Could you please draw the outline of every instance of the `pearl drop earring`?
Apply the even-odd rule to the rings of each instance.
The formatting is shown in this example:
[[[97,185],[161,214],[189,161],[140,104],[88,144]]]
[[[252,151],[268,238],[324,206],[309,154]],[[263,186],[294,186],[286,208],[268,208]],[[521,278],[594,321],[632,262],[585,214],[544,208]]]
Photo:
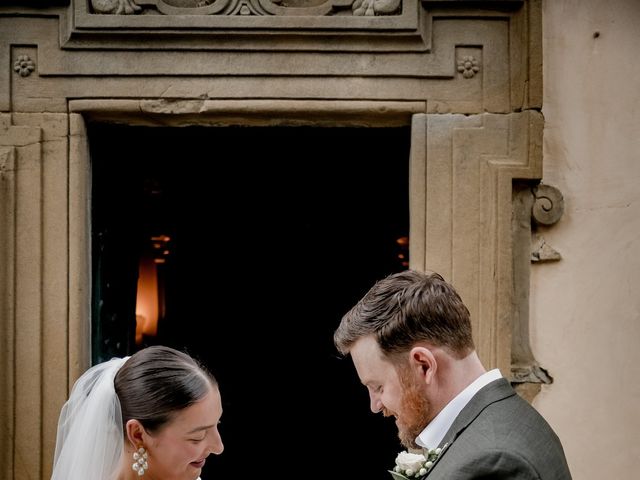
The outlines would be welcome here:
[[[133,453],[133,458],[134,462],[132,466],[132,469],[137,472],[138,476],[143,476],[149,467],[147,460],[148,455],[144,447],[140,447],[137,451]]]

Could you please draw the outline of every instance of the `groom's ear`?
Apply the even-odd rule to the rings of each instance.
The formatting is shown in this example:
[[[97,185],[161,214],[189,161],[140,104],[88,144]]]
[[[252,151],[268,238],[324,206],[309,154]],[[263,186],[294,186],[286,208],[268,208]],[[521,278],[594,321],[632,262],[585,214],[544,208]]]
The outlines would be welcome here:
[[[409,355],[409,360],[411,367],[417,371],[425,383],[425,384],[429,384],[433,382],[437,369],[437,361],[431,349],[424,346],[417,346],[412,348]]]
[[[125,425],[127,437],[130,443],[136,448],[144,444],[143,440],[143,436],[145,433],[145,429],[139,421],[135,419],[129,419]]]

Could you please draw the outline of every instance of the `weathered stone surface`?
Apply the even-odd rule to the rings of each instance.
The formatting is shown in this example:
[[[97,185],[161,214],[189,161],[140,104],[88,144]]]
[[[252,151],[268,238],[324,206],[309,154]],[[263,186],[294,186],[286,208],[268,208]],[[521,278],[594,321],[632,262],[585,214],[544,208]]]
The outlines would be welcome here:
[[[85,123],[89,121],[144,125],[329,125],[388,126],[411,125],[411,267],[438,270],[458,287],[471,310],[479,352],[486,363],[509,372],[514,308],[514,278],[511,227],[513,179],[540,180],[542,118],[536,110],[541,102],[540,1],[439,1],[397,0],[357,1],[179,0],[76,0],[69,2],[14,2],[0,11],[0,131],[0,463],[0,477],[17,479],[49,478],[57,414],[72,381],[89,365],[90,231],[90,163]]]
[[[511,357],[511,325],[515,315],[513,295],[512,202],[512,183],[514,179],[534,179],[540,177],[542,164],[540,138],[543,120],[539,113],[531,111],[507,115],[486,114],[475,116],[449,115],[417,115],[414,124],[411,189],[411,268],[436,270],[453,282],[470,310],[479,354],[486,364],[500,367],[504,371],[510,371]]]

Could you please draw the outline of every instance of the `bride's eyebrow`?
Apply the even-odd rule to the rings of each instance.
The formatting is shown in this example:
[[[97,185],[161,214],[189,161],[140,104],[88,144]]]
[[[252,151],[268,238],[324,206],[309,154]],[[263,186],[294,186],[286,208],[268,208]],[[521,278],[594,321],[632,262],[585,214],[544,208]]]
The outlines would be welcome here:
[[[198,427],[186,433],[189,434],[195,433],[200,431],[209,429],[215,426],[216,425],[206,425],[208,426],[204,426]]]

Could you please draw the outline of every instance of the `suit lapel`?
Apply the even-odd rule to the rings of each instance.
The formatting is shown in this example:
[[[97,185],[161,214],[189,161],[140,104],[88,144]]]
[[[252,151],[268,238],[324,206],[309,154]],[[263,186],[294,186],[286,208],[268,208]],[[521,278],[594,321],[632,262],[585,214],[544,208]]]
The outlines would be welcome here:
[[[442,442],[451,444],[477,417],[482,411],[490,405],[496,402],[515,395],[516,393],[505,378],[500,378],[490,383],[477,392],[462,410],[453,423]]]
[[[500,378],[490,383],[477,392],[459,414],[448,431],[445,435],[439,446],[442,450],[431,469],[432,470],[458,436],[475,420],[486,407],[496,402],[517,394],[505,378]]]

